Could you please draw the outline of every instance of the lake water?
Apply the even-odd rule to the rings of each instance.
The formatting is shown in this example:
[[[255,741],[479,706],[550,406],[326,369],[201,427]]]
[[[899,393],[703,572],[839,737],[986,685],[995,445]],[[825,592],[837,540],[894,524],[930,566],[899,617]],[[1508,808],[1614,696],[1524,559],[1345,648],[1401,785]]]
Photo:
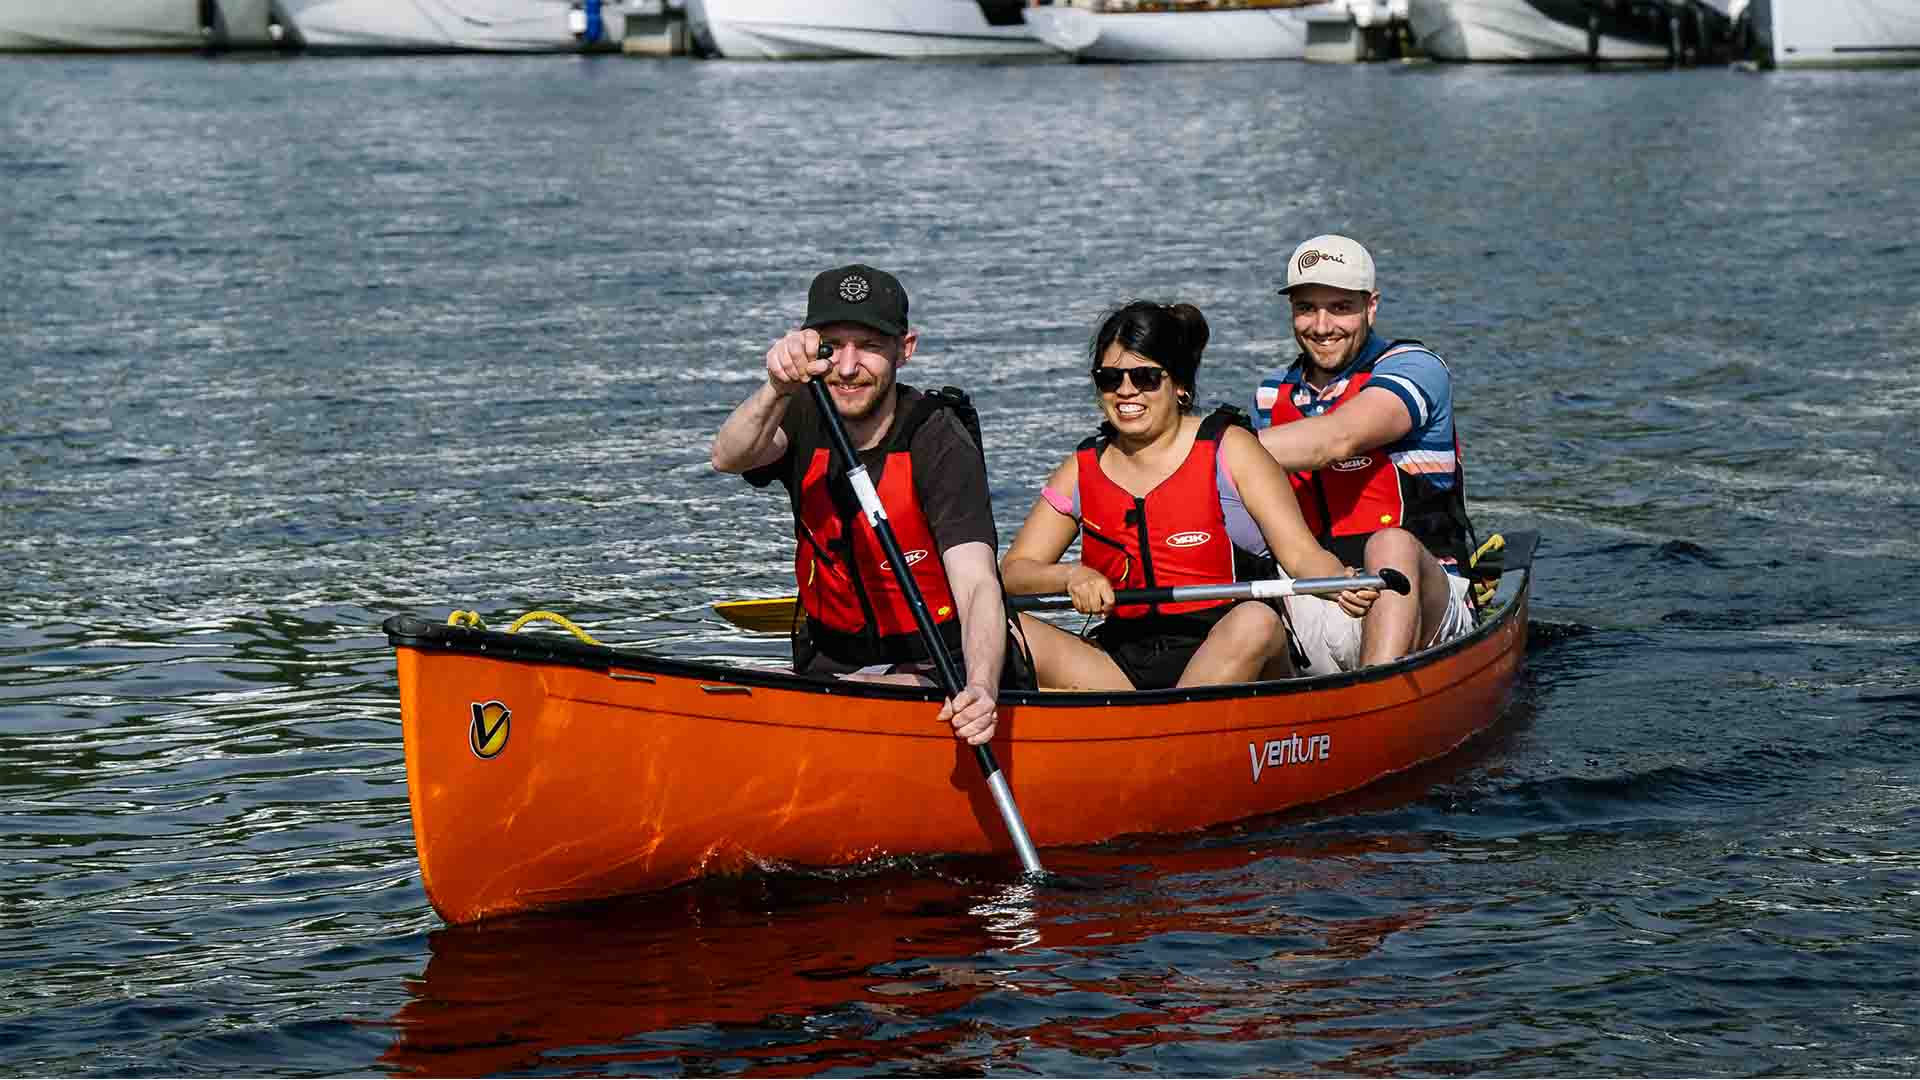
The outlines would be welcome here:
[[[1920,71],[1800,73],[1371,65],[755,64],[564,57],[352,59],[17,57],[0,60],[0,585],[0,1073],[77,1075],[1108,1074],[1911,1075],[1920,1070],[1920,589],[1920,423]],[[785,648],[720,624],[713,601],[791,591],[785,504],[707,466],[709,436],[758,379],[765,344],[798,319],[812,272],[858,258],[900,274],[924,338],[906,379],[968,386],[981,406],[1004,545],[1048,470],[1093,423],[1080,350],[1101,311],[1133,295],[1197,302],[1214,322],[1200,397],[1241,401],[1287,350],[1273,286],[1294,243],[1322,230],[1357,234],[1380,262],[1382,331],[1432,344],[1454,363],[1472,509],[1482,529],[1540,530],[1533,650],[1517,704],[1491,737],[1436,765],[1333,806],[1207,833],[1045,853],[1081,886],[1020,890],[1009,859],[891,860],[832,874],[762,873],[554,917],[447,929],[426,905],[413,852],[386,615],[560,610],[606,642],[766,662]]]

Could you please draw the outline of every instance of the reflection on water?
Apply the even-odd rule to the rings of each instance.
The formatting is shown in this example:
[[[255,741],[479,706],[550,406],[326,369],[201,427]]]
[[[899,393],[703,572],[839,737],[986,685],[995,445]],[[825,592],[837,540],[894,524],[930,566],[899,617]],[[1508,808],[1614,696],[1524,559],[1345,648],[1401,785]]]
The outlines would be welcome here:
[[[1203,847],[1061,852],[1049,859],[1075,888],[995,885],[968,878],[960,861],[849,876],[758,876],[714,882],[634,901],[433,932],[427,970],[393,1020],[399,1037],[381,1061],[403,1075],[478,1075],[558,1067],[603,1072],[673,1063],[681,1069],[886,1070],[908,1065],[955,1069],[980,1063],[984,1032],[1018,1040],[990,1053],[1008,1061],[1059,1052],[1082,1061],[1126,1055],[1203,1028],[1227,1038],[1272,1038],[1285,1021],[1249,1022],[1254,1005],[1211,983],[1224,967],[1240,969],[1236,982],[1259,978],[1265,1002],[1284,998],[1290,985],[1261,975],[1359,956],[1399,930],[1419,924],[1417,912],[1325,919],[1285,914],[1279,896],[1327,887],[1381,847],[1364,843],[1302,849]]]
[[[1091,848],[1049,850],[1044,881],[1006,880],[1018,870],[993,859],[889,860],[843,871],[762,873],[708,881],[654,896],[434,931],[427,970],[391,1021],[399,1036],[381,1061],[403,1075],[478,1075],[557,1068],[609,1072],[669,1065],[690,1070],[954,1069],[1015,1060],[1030,1068],[1152,1054],[1197,1032],[1232,1041],[1290,1038],[1308,1015],[1280,1004],[1297,995],[1366,998],[1365,978],[1348,987],[1331,966],[1358,960],[1396,932],[1420,927],[1429,916],[1418,902],[1373,893],[1368,877],[1430,850],[1419,832],[1284,839],[1298,821],[1391,809],[1458,781],[1525,727],[1525,708],[1459,752],[1307,815],[1295,812],[1186,838],[1133,838]],[[1335,1040],[1360,1059],[1405,1045],[1415,1034],[1366,1030]],[[1337,911],[1296,911],[1301,898],[1336,898]]]

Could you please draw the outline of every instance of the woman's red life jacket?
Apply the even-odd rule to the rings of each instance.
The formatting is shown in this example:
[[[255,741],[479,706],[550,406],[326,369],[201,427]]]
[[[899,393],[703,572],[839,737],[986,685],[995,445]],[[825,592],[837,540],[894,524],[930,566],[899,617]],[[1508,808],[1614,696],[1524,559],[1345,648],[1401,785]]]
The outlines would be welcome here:
[[[1203,420],[1187,459],[1144,498],[1136,497],[1105,474],[1100,465],[1101,454],[1111,439],[1108,429],[1082,442],[1076,450],[1082,537],[1081,563],[1105,575],[1118,590],[1218,583],[1237,581],[1235,552],[1220,501],[1217,475],[1219,443],[1224,429],[1232,423],[1246,424],[1245,415],[1225,406]],[[1115,607],[1112,618],[1136,618],[1154,614],[1181,614],[1229,605],[1232,599]]]

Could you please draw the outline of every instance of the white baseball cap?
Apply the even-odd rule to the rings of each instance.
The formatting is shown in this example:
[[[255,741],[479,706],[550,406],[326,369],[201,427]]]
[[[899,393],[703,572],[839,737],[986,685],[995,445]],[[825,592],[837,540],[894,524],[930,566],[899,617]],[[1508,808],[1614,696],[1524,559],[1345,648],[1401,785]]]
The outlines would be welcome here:
[[[1287,264],[1286,283],[1280,292],[1284,294],[1301,285],[1318,284],[1343,289],[1373,293],[1375,286],[1375,268],[1371,256],[1361,244],[1345,236],[1326,234],[1309,239],[1297,246]]]

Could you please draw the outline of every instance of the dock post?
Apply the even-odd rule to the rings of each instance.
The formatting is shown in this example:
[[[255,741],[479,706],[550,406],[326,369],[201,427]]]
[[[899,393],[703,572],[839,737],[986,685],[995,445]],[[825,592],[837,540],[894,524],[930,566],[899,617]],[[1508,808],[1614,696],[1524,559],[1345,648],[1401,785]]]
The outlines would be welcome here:
[[[685,56],[691,52],[684,2],[680,0],[628,0],[624,35],[621,44],[621,50],[625,55],[659,57]]]
[[[1305,43],[1303,59],[1309,62],[1352,63],[1370,59],[1365,32],[1351,11],[1341,11],[1337,14],[1329,14],[1307,19],[1305,26]]]

